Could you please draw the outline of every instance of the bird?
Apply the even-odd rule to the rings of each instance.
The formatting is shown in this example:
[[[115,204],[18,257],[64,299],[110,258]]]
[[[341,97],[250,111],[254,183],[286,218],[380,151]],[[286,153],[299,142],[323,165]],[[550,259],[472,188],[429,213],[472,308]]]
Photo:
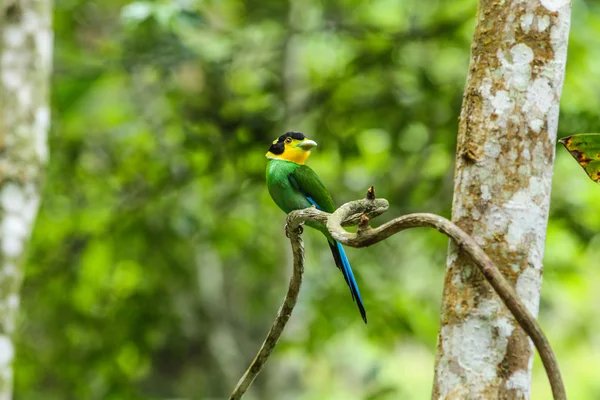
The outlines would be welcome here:
[[[330,194],[317,174],[305,164],[313,148],[317,146],[316,142],[307,138],[302,132],[291,131],[283,134],[273,141],[266,155],[268,160],[266,170],[266,180],[269,193],[276,205],[287,214],[294,210],[305,209],[313,206],[320,210],[330,213],[334,212],[336,208]],[[336,265],[340,269],[349,288],[353,299],[356,303],[363,320],[367,323],[366,313],[358,285],[347,257],[342,245],[333,238],[325,225],[307,220],[306,225],[320,231],[326,237]]]

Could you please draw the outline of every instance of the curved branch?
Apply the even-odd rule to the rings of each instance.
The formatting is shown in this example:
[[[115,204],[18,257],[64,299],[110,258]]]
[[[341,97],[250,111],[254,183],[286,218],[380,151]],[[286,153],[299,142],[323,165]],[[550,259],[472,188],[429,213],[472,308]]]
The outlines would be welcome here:
[[[292,227],[289,223],[286,226],[286,234],[290,239],[293,255],[293,271],[288,290],[285,299],[269,332],[258,353],[236,386],[229,399],[230,400],[237,400],[241,398],[257,376],[268,359],[292,313],[296,303],[302,281],[302,277],[304,270],[304,247],[301,235],[303,229],[299,223]]]
[[[228,400],[240,400],[263,367],[270,355],[291,315],[296,303],[302,281],[302,277],[304,270],[304,248],[301,236],[303,229],[302,224],[308,220],[320,222],[325,225],[331,214],[320,211],[313,207],[303,210],[294,211],[287,216],[286,235],[290,240],[293,256],[293,271],[288,290],[283,303],[278,312],[273,324],[256,356],[238,383]],[[363,215],[373,218],[381,214],[387,210],[387,201],[383,200],[386,204],[381,208],[382,203],[380,199],[377,203],[371,202],[364,205],[360,212],[354,214],[349,213],[342,222],[343,226],[357,225]]]
[[[267,360],[286,324],[296,303],[302,278],[304,259],[303,243],[301,237],[303,223],[308,220],[325,224],[334,238],[341,243],[353,247],[366,247],[382,241],[403,230],[419,227],[429,227],[437,230],[455,241],[460,248],[467,252],[473,261],[513,315],[521,327],[532,340],[539,353],[549,379],[553,394],[554,400],[566,400],[566,394],[556,359],[549,343],[537,321],[527,309],[512,287],[487,255],[477,244],[474,239],[449,220],[434,214],[410,214],[395,219],[375,229],[369,228],[369,219],[379,215],[386,211],[389,205],[386,199],[375,199],[371,188],[366,199],[345,203],[332,214],[320,211],[313,207],[292,212],[287,216],[286,234],[290,238],[294,259],[294,269],[287,295],[267,336],[257,355],[237,385],[229,400],[240,399],[258,374]],[[342,226],[359,225],[356,233],[347,232]]]
[[[521,327],[531,339],[539,353],[547,374],[552,389],[554,400],[566,400],[566,393],[556,358],[548,341],[537,321],[529,311],[499,270],[471,236],[466,233],[452,222],[438,215],[425,213],[419,214],[410,214],[395,219],[375,229],[368,228],[368,218],[362,220],[357,233],[350,233],[342,228],[342,223],[349,215],[354,215],[361,206],[361,202],[367,202],[371,200],[362,200],[358,202],[346,203],[335,211],[328,220],[327,227],[334,238],[341,243],[353,247],[365,247],[379,242],[403,230],[418,227],[431,227],[451,238],[463,250],[468,254],[513,315]],[[375,202],[383,200],[372,200]]]

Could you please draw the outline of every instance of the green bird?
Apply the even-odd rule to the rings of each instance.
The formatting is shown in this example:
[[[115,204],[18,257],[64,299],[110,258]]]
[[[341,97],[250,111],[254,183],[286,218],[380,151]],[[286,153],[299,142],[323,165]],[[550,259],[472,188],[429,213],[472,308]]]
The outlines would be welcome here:
[[[274,141],[266,154],[268,161],[266,171],[266,179],[269,192],[275,203],[286,213],[296,210],[308,208],[314,205],[318,209],[330,213],[334,212],[336,208],[331,196],[317,174],[309,167],[304,165],[312,150],[318,143],[308,139],[302,132],[287,132]],[[367,322],[366,313],[357,283],[342,245],[334,240],[325,225],[309,221],[307,225],[320,231],[325,235],[337,266],[341,271],[365,323]]]

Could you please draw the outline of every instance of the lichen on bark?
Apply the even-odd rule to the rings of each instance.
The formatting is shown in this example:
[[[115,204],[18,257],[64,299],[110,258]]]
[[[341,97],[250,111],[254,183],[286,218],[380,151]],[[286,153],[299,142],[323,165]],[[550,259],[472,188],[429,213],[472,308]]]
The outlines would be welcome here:
[[[50,118],[48,92],[52,55],[51,2],[47,0],[6,0],[0,4],[0,304],[0,400],[12,399],[12,363],[15,351],[12,340],[19,303],[19,291],[23,275],[22,262],[25,248],[32,229],[40,201],[40,191],[43,167],[47,159],[47,134]]]
[[[471,54],[471,59],[459,125],[452,220],[460,227],[474,237],[514,286],[531,313],[537,315],[542,275],[542,261],[547,224],[559,107],[564,75],[570,19],[570,0],[481,0],[479,7]],[[525,334],[465,255],[454,245],[450,243],[444,289],[433,392],[433,399],[528,399],[532,360],[532,346]]]

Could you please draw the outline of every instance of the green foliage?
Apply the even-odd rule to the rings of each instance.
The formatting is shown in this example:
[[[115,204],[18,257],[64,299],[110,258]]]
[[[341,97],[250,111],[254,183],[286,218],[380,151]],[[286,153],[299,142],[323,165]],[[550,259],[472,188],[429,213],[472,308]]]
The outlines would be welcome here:
[[[600,134],[577,134],[561,139],[560,141],[570,153],[584,169],[591,179],[596,182],[600,182]]]
[[[225,398],[259,347],[285,293],[291,269],[289,245],[283,233],[284,215],[272,202],[265,188],[265,154],[272,140],[286,130],[301,130],[320,143],[309,161],[339,204],[362,196],[370,184],[393,205],[384,219],[419,210],[450,216],[456,127],[468,64],[476,1],[439,2],[431,0],[323,1],[175,1],[56,1],[54,19],[56,49],[52,96],[51,156],[43,202],[32,241],[23,291],[16,366],[16,397],[20,399],[60,399]],[[447,240],[432,231],[410,231],[369,249],[347,249],[369,313],[369,324],[364,327],[320,233],[306,230],[306,276],[299,302],[279,347],[249,393],[248,399],[422,399],[430,396]],[[600,327],[597,288],[600,284],[600,218],[596,186],[584,180],[568,179],[578,168],[565,152],[558,152],[540,317],[558,354],[571,398],[592,400],[600,396],[596,366],[600,351],[592,345]],[[596,60],[600,59],[600,8],[595,1],[574,2],[573,25],[559,132],[588,131],[599,127],[600,79]],[[542,367],[535,365],[533,399],[550,398]]]

